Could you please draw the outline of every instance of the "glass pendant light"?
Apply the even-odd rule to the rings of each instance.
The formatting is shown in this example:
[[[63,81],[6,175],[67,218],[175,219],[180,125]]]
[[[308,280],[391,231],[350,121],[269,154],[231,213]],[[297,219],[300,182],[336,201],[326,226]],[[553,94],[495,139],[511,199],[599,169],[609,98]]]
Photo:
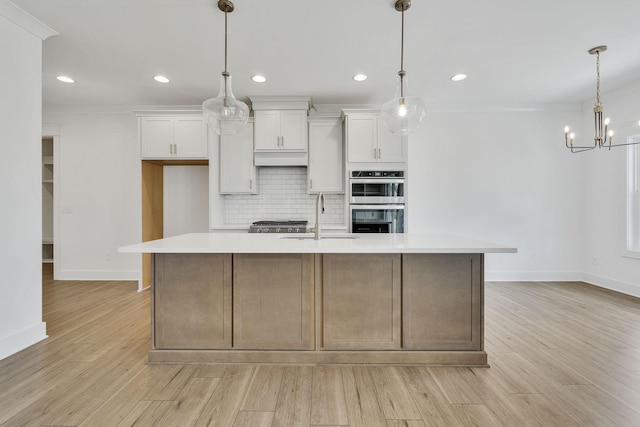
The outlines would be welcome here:
[[[424,100],[418,97],[408,97],[404,95],[404,88],[406,72],[403,68],[404,50],[404,12],[409,8],[411,4],[410,0],[397,0],[395,3],[395,9],[402,13],[401,57],[400,70],[397,77],[396,98],[385,103],[381,108],[381,115],[384,123],[388,130],[395,134],[402,135],[410,134],[419,128],[426,114],[426,106]]]
[[[220,90],[218,96],[207,100],[203,102],[203,112],[209,126],[214,131],[220,135],[227,135],[236,133],[241,130],[248,120],[249,114],[249,109],[247,105],[234,97],[231,87],[231,76],[227,69],[227,14],[234,11],[234,6],[232,2],[228,0],[218,0],[218,8],[225,13],[225,67],[220,80]]]

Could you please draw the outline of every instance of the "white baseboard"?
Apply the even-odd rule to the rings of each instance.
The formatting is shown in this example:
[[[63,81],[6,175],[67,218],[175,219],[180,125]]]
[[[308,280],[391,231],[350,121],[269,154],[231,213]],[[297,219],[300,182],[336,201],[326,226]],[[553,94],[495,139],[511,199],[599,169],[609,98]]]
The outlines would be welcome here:
[[[46,333],[46,322],[41,322],[7,337],[0,339],[0,360],[12,355],[48,337]]]
[[[91,270],[60,270],[59,275],[55,280],[80,280],[103,281],[138,281],[140,276],[140,272],[132,270],[133,271]]]
[[[485,271],[485,281],[581,281],[583,276],[581,272],[549,271],[550,272],[540,271]]]
[[[633,296],[640,297],[640,285],[586,273],[576,272],[534,272],[512,271],[485,271],[485,281],[522,281],[526,282],[545,281],[580,281],[594,285],[603,288]]]
[[[622,293],[636,297],[640,297],[640,285],[608,278],[587,273],[583,273],[582,277],[582,281],[600,287]]]

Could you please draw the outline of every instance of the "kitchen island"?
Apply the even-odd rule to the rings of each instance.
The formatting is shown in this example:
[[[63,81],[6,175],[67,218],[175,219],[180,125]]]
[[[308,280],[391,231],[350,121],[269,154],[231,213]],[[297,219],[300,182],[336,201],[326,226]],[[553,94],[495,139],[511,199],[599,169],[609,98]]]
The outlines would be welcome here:
[[[484,257],[485,253],[514,253],[515,248],[455,236],[404,234],[348,234],[325,236],[319,241],[307,234],[262,234],[198,233],[172,237],[118,248],[120,252],[152,254],[152,321],[150,363],[277,363],[412,364],[486,366],[488,357],[483,347]]]

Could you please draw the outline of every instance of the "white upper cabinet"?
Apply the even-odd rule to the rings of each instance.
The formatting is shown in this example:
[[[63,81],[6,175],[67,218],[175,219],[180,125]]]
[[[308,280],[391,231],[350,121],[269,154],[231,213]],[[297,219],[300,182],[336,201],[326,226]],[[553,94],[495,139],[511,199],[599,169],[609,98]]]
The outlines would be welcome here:
[[[308,128],[309,138],[308,193],[315,193],[322,192],[329,193],[344,193],[344,181],[343,140],[342,123],[340,119],[336,118],[327,119],[309,120]]]
[[[402,137],[394,134],[389,131],[384,124],[382,119],[378,114],[377,121],[378,130],[377,135],[378,157],[378,162],[404,162],[407,160],[405,143]]]
[[[345,121],[347,146],[347,158],[348,162],[377,162],[377,117],[373,114],[359,114],[357,115],[351,115],[347,116]]]
[[[386,129],[378,113],[370,112],[345,112],[345,117],[347,153],[347,162],[352,163],[378,163],[382,162],[389,163],[399,163],[406,162],[405,143],[401,137],[393,134]]]
[[[275,151],[279,150],[298,151],[307,151],[307,139],[306,122],[307,114],[306,110],[283,110],[281,111],[255,111],[254,115],[255,123],[254,135],[255,139],[255,151]]]
[[[224,194],[258,194],[258,189],[256,178],[256,168],[253,161],[253,142],[254,124],[249,121],[240,132],[232,135],[221,135],[220,138],[219,193]]]
[[[206,128],[202,115],[198,115],[162,116],[143,116],[139,118],[141,153],[142,159],[208,159],[207,149]]]
[[[308,166],[307,115],[310,104],[310,98],[298,96],[250,96],[254,117],[254,165],[259,166]]]

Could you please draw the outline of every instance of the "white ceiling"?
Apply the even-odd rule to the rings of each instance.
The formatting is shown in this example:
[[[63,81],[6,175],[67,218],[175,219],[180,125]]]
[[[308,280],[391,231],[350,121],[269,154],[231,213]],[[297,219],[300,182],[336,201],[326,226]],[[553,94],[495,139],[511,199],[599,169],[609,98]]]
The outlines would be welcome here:
[[[405,66],[409,81],[408,94],[426,97],[428,105],[502,105],[563,104],[585,101],[595,95],[595,57],[586,53],[589,48],[606,43],[610,49],[601,55],[602,88],[604,92],[640,79],[640,0],[537,0],[533,1],[493,0],[476,1],[414,0],[405,15]],[[43,42],[43,104],[48,105],[82,106],[93,105],[195,105],[217,95],[223,63],[224,14],[218,10],[216,0],[12,0],[16,4],[60,33]],[[394,96],[396,74],[399,69],[401,14],[394,9],[392,0],[234,0],[235,11],[229,15],[229,64],[235,96],[245,100],[250,95],[309,95],[315,104],[379,104]],[[459,71],[470,75],[466,81],[455,83],[448,78]],[[77,81],[72,85],[57,82],[56,75],[67,74]],[[163,86],[151,78],[157,74],[167,75],[172,82]],[[250,75],[261,73],[269,79],[263,84],[251,82]],[[361,72],[370,76],[364,83],[354,82],[350,77]]]

